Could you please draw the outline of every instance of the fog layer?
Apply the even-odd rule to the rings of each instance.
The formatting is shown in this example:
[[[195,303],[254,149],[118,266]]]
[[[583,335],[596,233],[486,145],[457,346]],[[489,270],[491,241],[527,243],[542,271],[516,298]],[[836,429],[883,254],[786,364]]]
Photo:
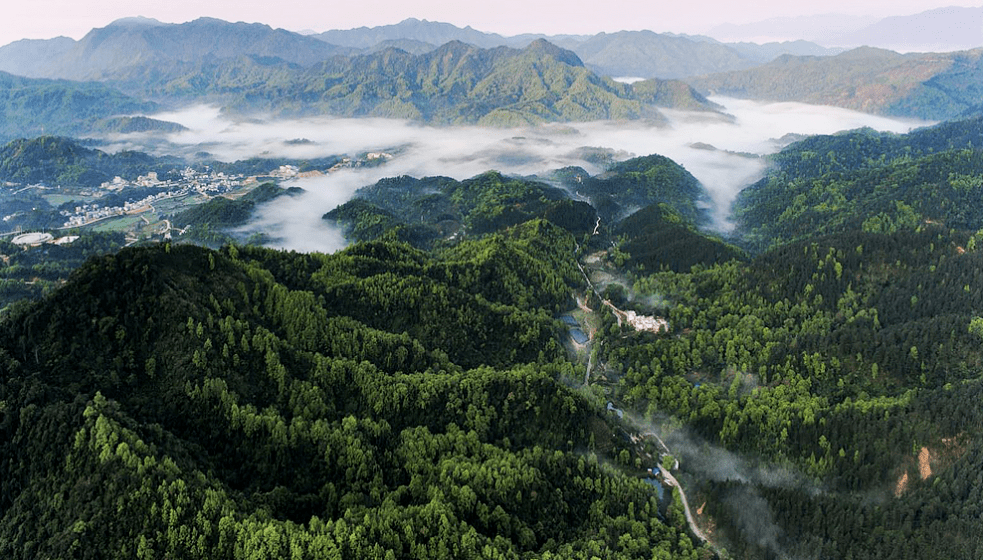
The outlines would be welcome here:
[[[703,183],[712,198],[714,223],[721,232],[730,229],[729,209],[738,192],[762,176],[766,162],[759,157],[778,151],[786,134],[824,134],[861,127],[901,133],[928,123],[886,118],[835,108],[794,103],[762,103],[713,97],[734,119],[703,113],[666,111],[671,126],[661,127],[646,122],[603,122],[548,125],[519,129],[467,127],[430,127],[399,120],[317,118],[298,120],[231,122],[213,107],[198,107],[173,113],[157,114],[154,118],[181,123],[191,130],[167,136],[164,143],[137,134],[119,139],[118,147],[189,156],[206,151],[213,160],[232,161],[254,157],[284,157],[302,159],[336,155],[358,156],[367,152],[385,152],[393,156],[386,164],[375,167],[348,168],[320,177],[293,180],[291,185],[303,188],[307,193],[296,198],[283,197],[264,207],[252,229],[266,232],[278,240],[276,247],[303,251],[333,251],[345,246],[342,236],[320,218],[323,214],[350,199],[357,189],[385,177],[408,175],[419,177],[439,175],[462,180],[492,169],[508,174],[527,175],[538,174],[566,166],[580,166],[593,174],[603,171],[602,164],[590,162],[583,147],[605,148],[613,160],[652,154],[666,155],[684,167]]]

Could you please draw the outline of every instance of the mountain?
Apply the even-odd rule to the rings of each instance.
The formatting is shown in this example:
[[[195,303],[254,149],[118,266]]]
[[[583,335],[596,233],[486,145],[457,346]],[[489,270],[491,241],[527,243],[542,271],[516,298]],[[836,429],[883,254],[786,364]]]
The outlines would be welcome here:
[[[750,68],[756,66],[757,62],[748,59],[726,45],[703,42],[696,42],[685,38],[669,36],[648,31],[623,31],[611,34],[600,33],[575,46],[574,50],[588,66],[603,75],[669,78],[676,78],[709,73]]]
[[[92,131],[106,133],[127,134],[153,132],[165,134],[181,132],[189,130],[188,128],[180,124],[141,116],[132,117],[128,116],[106,118],[95,125]]]
[[[983,47],[983,7],[964,7],[950,6],[927,11],[912,15],[889,17],[857,30],[833,35],[823,39],[826,44],[848,47],[867,45],[906,52],[943,52],[973,49]]]
[[[643,208],[627,217],[615,226],[614,233],[625,240],[620,249],[629,255],[625,262],[625,267],[640,273],[667,270],[678,272],[689,272],[694,265],[708,266],[733,260],[745,260],[746,256],[740,249],[717,238],[700,232],[669,204],[657,203]]]
[[[425,42],[413,39],[394,39],[392,40],[385,40],[369,48],[366,52],[370,53],[382,51],[392,48],[402,50],[408,53],[417,55],[426,53],[437,49],[438,45]]]
[[[178,104],[206,101],[222,105],[227,112],[243,115],[260,112],[283,116],[333,115],[405,118],[440,124],[479,124],[514,125],[548,121],[576,121],[645,118],[663,120],[659,107],[715,111],[720,109],[682,83],[656,81],[633,87],[602,78],[588,70],[576,54],[539,39],[520,50],[503,47],[483,49],[455,41],[417,55],[395,48],[354,56],[335,56],[307,67],[276,57],[233,53],[212,45],[207,56],[198,56],[202,49],[184,46],[185,59],[154,59],[153,50],[131,51],[130,64],[106,71],[101,77],[108,83],[137,96]],[[141,20],[133,24],[116,23],[106,42],[121,35],[131,37],[158,31],[196,33],[213,24],[232,34],[236,26],[199,20],[183,26],[161,26]],[[261,32],[265,28],[249,26],[246,31]]]
[[[983,49],[950,53],[922,54],[900,54],[887,50],[862,47],[831,57],[802,57],[784,56],[768,64],[752,69],[705,76],[688,80],[698,90],[713,94],[769,101],[797,101],[816,104],[838,106],[876,114],[937,120],[952,118],[977,105],[983,93]]]
[[[272,112],[284,115],[328,114],[354,117],[367,116],[405,118],[440,124],[476,124],[515,125],[549,121],[583,121],[605,119],[663,119],[657,107],[678,103],[716,111],[715,107],[682,83],[666,92],[649,83],[640,90],[599,77],[588,70],[576,55],[540,39],[521,50],[506,48],[482,49],[456,41],[430,52],[416,56],[394,49],[372,54],[334,58],[308,69],[292,70],[280,65],[267,66],[251,76],[218,68],[214,71],[238,81],[247,76],[251,80],[222,89],[225,80],[215,79],[204,93],[226,94],[228,110],[247,114],[253,112]],[[270,79],[271,73],[282,72],[283,81]]]
[[[49,40],[22,40],[0,47],[0,71],[8,72],[15,75],[29,77],[42,77],[41,67],[45,62],[58,59],[65,56],[75,48],[76,41],[67,37],[57,37]]]
[[[840,48],[829,48],[821,46],[813,42],[802,40],[770,42],[760,44],[749,42],[734,42],[726,43],[727,47],[736,51],[746,58],[761,64],[769,62],[784,55],[803,56],[832,56],[847,50]]]
[[[746,24],[725,24],[712,28],[708,34],[722,41],[750,41],[761,42],[803,39],[829,47],[850,48],[865,46],[908,52],[945,52],[974,49],[983,46],[983,7],[968,7],[948,6],[910,15],[881,18],[828,14],[770,19]]]
[[[420,179],[405,177],[385,179],[357,191],[354,199],[325,214],[324,219],[339,224],[344,230],[347,238],[353,241],[369,241],[396,233],[397,237],[416,246],[427,247],[437,240],[479,236],[523,223],[535,218],[554,218],[553,224],[568,228],[575,234],[587,233],[594,226],[596,215],[589,207],[581,212],[580,219],[569,220],[557,219],[571,214],[571,202],[563,190],[535,181],[504,177],[496,172],[489,172],[461,182],[445,177],[427,177]]]
[[[106,120],[129,114],[151,112],[157,109],[157,104],[135,99],[103,84],[24,78],[0,72],[0,140],[8,140],[19,137],[31,137],[46,134],[53,134],[78,136],[87,134],[106,126]]]
[[[397,24],[369,28],[365,27],[346,30],[332,30],[311,36],[333,45],[363,49],[371,49],[384,42],[409,39],[435,45],[442,45],[449,42],[458,41],[484,48],[490,48],[509,45],[508,41],[500,35],[481,32],[468,27],[463,29],[448,23],[434,22],[409,18]],[[526,46],[528,42],[515,46]]]
[[[437,241],[475,237],[512,227],[533,219],[543,219],[579,237],[594,231],[600,223],[615,224],[642,207],[663,206],[674,215],[674,224],[697,238],[695,226],[709,221],[702,207],[708,199],[707,191],[690,173],[666,157],[651,155],[616,163],[605,173],[593,177],[581,168],[567,168],[555,171],[544,181],[502,176],[499,172],[488,172],[464,181],[458,181],[445,177],[428,177],[421,179],[409,177],[388,178],[358,190],[353,199],[324,215],[324,219],[339,224],[351,241],[367,241],[392,236],[421,247],[429,247]],[[679,252],[680,245],[692,246],[688,238],[662,253],[661,257]],[[617,226],[625,232],[645,229],[641,226]],[[649,239],[638,242],[638,247],[649,244]],[[649,265],[660,257],[648,259]],[[548,183],[561,184],[559,188]]]
[[[149,18],[127,18],[93,30],[77,42],[64,38],[41,41],[21,41],[0,48],[0,70],[32,77],[106,81],[133,95],[152,90],[150,84],[187,75],[192,69],[213,67],[229,61],[251,58],[267,65],[280,63],[308,68],[338,55],[372,54],[391,47],[421,55],[453,40],[487,49],[505,46],[522,49],[544,39],[576,53],[588,67],[604,75],[665,79],[749,68],[782,54],[829,54],[817,46],[805,44],[737,45],[733,47],[705,38],[688,37],[642,31],[585,36],[563,35],[553,37],[531,34],[507,37],[443,23],[408,19],[396,25],[331,31],[316,35],[303,35],[259,24],[231,23],[207,17],[183,24],[166,24]]]
[[[184,24],[165,24],[148,18],[131,18],[116,21],[105,27],[94,29],[68,49],[63,39],[45,49],[46,57],[31,60],[24,57],[38,54],[41,45],[33,43],[27,47],[11,48],[18,44],[9,45],[0,52],[0,70],[12,69],[27,70],[30,77],[53,77],[75,80],[98,80],[117,79],[135,67],[161,69],[166,70],[175,63],[228,59],[245,55],[274,58],[301,65],[310,65],[337,54],[348,52],[313,38],[259,24],[232,23],[210,18],[201,18]]]
[[[133,179],[150,171],[158,171],[163,174],[179,165],[169,158],[158,159],[139,152],[124,151],[113,154],[87,148],[67,138],[44,136],[30,139],[14,140],[0,148],[0,180],[26,184],[32,183],[76,185],[94,187],[117,176]]]
[[[579,167],[564,168],[553,173],[551,179],[558,182],[575,194],[576,198],[588,201],[607,225],[619,222],[640,209],[658,204],[665,204],[686,223],[704,226],[710,221],[707,211],[709,196],[703,185],[684,168],[670,159],[657,154],[633,158],[612,164],[605,172],[592,176]]]

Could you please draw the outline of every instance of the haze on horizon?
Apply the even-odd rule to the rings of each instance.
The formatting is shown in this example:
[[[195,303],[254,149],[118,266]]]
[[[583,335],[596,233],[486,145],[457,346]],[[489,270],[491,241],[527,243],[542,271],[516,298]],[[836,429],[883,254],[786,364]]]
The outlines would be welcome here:
[[[104,27],[117,19],[142,16],[168,23],[182,23],[202,17],[212,17],[234,22],[261,23],[298,32],[367,27],[395,24],[407,18],[426,19],[508,36],[526,33],[561,34],[589,34],[627,30],[703,34],[722,24],[747,24],[775,18],[835,14],[866,19],[910,15],[937,8],[954,6],[977,7],[965,0],[873,0],[862,3],[834,0],[818,5],[807,3],[790,3],[783,0],[763,0],[752,5],[715,0],[705,0],[697,5],[665,2],[653,3],[640,0],[617,0],[600,11],[596,4],[583,1],[539,0],[535,2],[508,0],[492,4],[454,3],[443,0],[425,0],[409,3],[390,0],[364,0],[355,8],[350,3],[294,0],[272,3],[262,0],[174,0],[165,3],[152,0],[70,2],[66,0],[37,0],[6,7],[0,25],[0,46],[22,39],[48,39],[63,35],[77,40],[94,28]]]

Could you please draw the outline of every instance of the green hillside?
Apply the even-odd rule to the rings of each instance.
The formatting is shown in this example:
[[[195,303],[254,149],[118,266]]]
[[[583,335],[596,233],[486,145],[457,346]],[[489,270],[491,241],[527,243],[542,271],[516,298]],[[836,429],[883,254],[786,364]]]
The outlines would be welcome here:
[[[668,204],[658,203],[641,209],[616,225],[613,232],[625,240],[619,248],[629,255],[624,264],[626,268],[651,271],[665,269],[687,273],[695,264],[707,265],[726,262],[735,259],[741,260],[747,257],[740,249],[719,239],[698,231],[692,223],[688,222]]]
[[[14,140],[0,148],[0,180],[18,183],[43,183],[51,185],[63,184],[85,186],[98,186],[118,175],[131,179],[151,171],[158,171],[162,174],[178,166],[169,158],[156,158],[140,152],[127,151],[111,154],[85,147],[70,139],[61,137],[42,136],[30,139]]]
[[[983,119],[978,118],[952,122],[902,135],[881,134],[863,130],[831,136],[816,136],[792,145],[773,157],[774,167],[764,178],[742,192],[735,203],[735,215],[743,242],[756,250],[822,235],[847,231],[892,232],[900,228],[915,228],[926,223],[938,223],[952,228],[974,230],[983,229],[983,218],[978,205],[983,181],[980,171],[983,166]]]
[[[121,115],[150,112],[158,109],[156,104],[129,97],[110,87],[102,84],[24,78],[0,72],[0,142],[20,137],[32,137],[46,134],[63,135],[80,135],[88,133],[105,119]]]
[[[607,324],[598,358],[617,377],[627,405],[655,423],[674,417],[688,426],[669,435],[667,442],[691,476],[690,501],[706,504],[704,521],[715,528],[716,539],[738,558],[814,557],[831,558],[976,558],[982,551],[977,465],[983,451],[983,417],[977,404],[983,389],[981,258],[980,237],[935,226],[890,234],[853,232],[783,246],[746,263],[734,262],[696,269],[689,273],[662,272],[635,280],[631,296],[642,302],[657,297],[672,328],[670,335],[657,337]]]
[[[496,172],[489,172],[461,182],[446,177],[430,177],[418,179],[407,176],[382,180],[373,185],[360,189],[352,200],[325,214],[323,218],[342,225],[348,238],[357,241],[370,240],[393,234],[417,246],[427,246],[439,239],[461,236],[478,236],[520,224],[534,218],[545,218],[577,235],[589,232],[596,222],[596,214],[590,206],[569,200],[565,192],[541,182],[505,177]]]
[[[659,520],[653,488],[601,459],[627,454],[617,428],[581,396],[554,381],[567,367],[553,338],[554,322],[543,307],[568,296],[565,285],[536,253],[557,251],[573,240],[533,229],[515,239],[500,239],[491,257],[462,245],[455,259],[437,257],[397,244],[359,245],[334,256],[289,254],[246,248],[219,253],[188,246],[129,249],[89,264],[51,298],[0,324],[0,513],[0,549],[7,558],[66,557],[297,558],[344,557],[468,557],[546,555],[569,557],[706,557],[679,528]],[[483,260],[499,272],[526,276],[537,266],[538,282],[522,283],[532,296],[521,309],[507,302],[513,295],[467,279]],[[541,238],[560,243],[534,249]]]
[[[277,109],[290,113],[307,114],[318,112],[347,116],[369,116],[403,118],[443,124],[473,124],[516,125],[547,121],[578,121],[606,119],[662,118],[657,109],[636,99],[628,86],[598,77],[585,68],[577,57],[544,41],[538,41],[521,51],[507,48],[483,49],[457,42],[448,43],[432,52],[417,56],[395,50],[346,58],[338,57],[317,66],[294,78],[294,86],[272,98],[265,83],[229,103],[233,109],[250,111]]]

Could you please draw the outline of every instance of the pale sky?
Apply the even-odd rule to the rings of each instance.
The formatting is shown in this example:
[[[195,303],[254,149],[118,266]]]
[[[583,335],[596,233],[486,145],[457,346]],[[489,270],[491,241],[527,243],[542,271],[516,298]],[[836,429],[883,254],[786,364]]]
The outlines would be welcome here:
[[[979,6],[979,1],[951,0],[826,0],[817,4],[784,0],[756,0],[750,3],[725,0],[666,1],[662,0],[505,0],[473,3],[459,0],[205,0],[34,0],[30,2],[9,2],[0,13],[0,46],[22,38],[46,39],[62,35],[78,40],[90,30],[124,17],[143,16],[170,23],[181,23],[205,16],[231,21],[258,22],[295,31],[307,30],[320,31],[392,24],[409,17],[452,23],[461,27],[469,25],[481,31],[512,35],[523,33],[582,34],[646,29],[658,32],[703,33],[722,23],[749,23],[771,18],[835,13],[839,14],[882,17],[913,14],[936,8],[956,5],[968,7]]]

